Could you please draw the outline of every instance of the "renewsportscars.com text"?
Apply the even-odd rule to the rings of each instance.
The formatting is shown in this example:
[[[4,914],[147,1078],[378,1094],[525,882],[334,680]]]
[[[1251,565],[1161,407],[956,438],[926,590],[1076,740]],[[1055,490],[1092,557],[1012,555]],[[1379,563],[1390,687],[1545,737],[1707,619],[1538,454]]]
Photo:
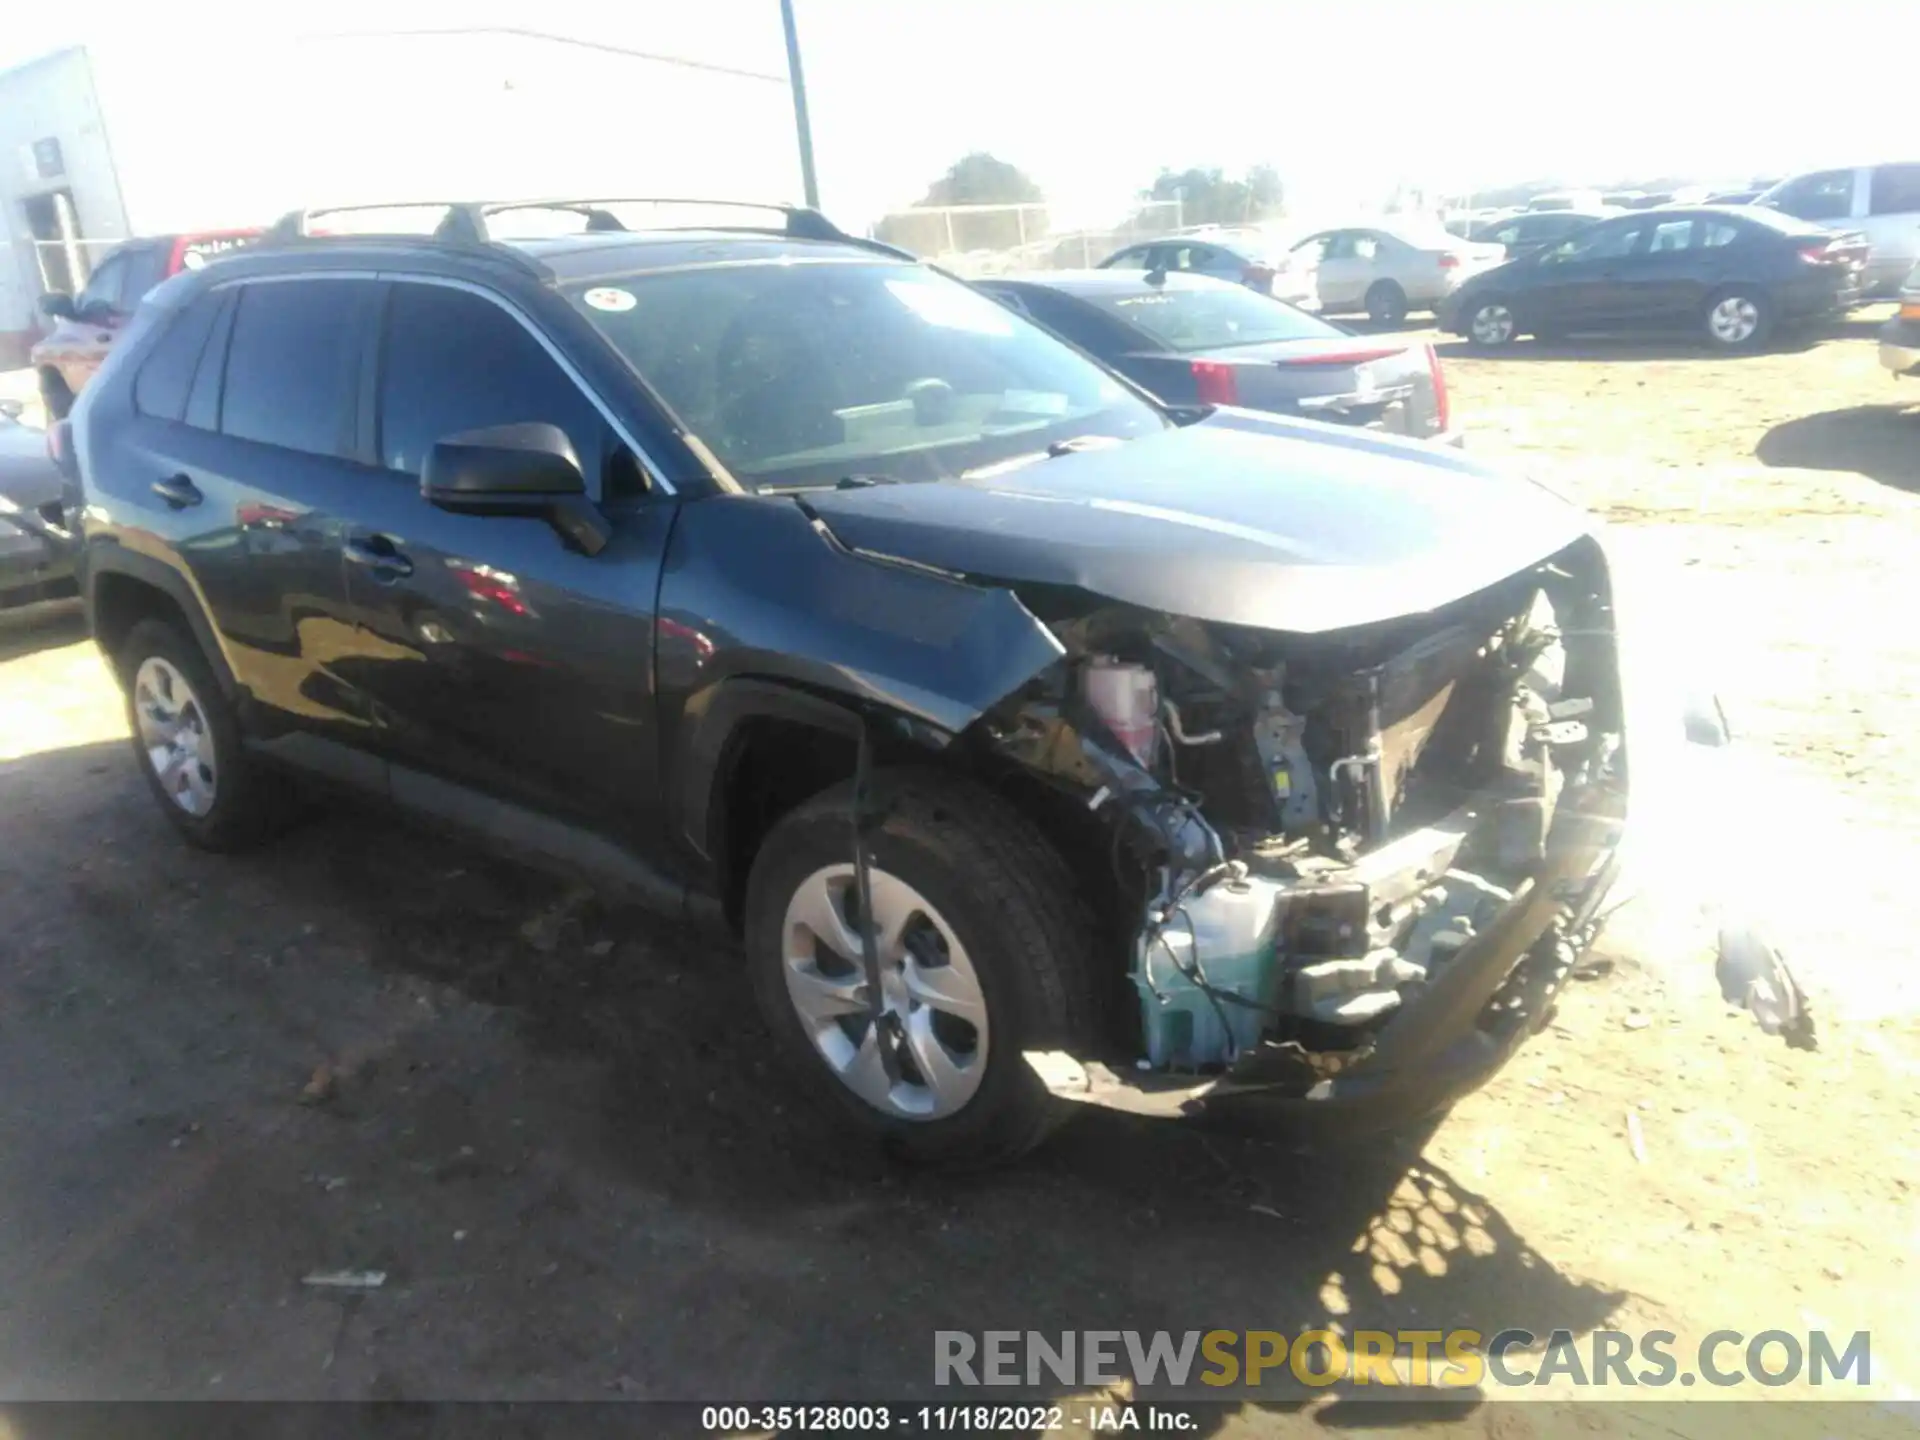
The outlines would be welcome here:
[[[1714,1387],[1848,1384],[1865,1387],[1871,1380],[1870,1333],[1855,1331],[1841,1343],[1825,1332],[1715,1330],[1688,1349],[1673,1332],[1595,1330],[1579,1341],[1566,1329],[1541,1336],[1513,1327],[1490,1334],[1468,1329],[1332,1332],[1228,1331],[934,1332],[935,1384],[945,1386],[1103,1385],[1249,1387],[1290,1379],[1305,1385],[1516,1387],[1564,1384],[1580,1387]]]

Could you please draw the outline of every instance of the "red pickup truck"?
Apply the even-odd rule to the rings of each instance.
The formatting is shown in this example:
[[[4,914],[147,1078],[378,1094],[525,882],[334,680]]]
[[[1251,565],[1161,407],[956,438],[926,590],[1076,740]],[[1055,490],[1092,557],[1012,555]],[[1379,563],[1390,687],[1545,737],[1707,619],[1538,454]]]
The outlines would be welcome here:
[[[30,352],[30,362],[37,374],[49,421],[65,418],[78,392],[99,366],[122,325],[150,289],[183,269],[197,268],[217,256],[257,238],[258,229],[186,233],[133,239],[113,249],[96,265],[78,297],[56,292],[41,296],[40,308],[54,326]]]

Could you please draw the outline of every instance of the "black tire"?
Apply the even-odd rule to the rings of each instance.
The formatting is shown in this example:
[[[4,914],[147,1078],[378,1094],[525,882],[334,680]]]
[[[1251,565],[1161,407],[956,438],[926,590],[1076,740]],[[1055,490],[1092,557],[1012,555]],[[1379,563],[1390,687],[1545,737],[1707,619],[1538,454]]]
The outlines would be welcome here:
[[[1758,350],[1767,344],[1773,332],[1776,317],[1773,307],[1764,292],[1754,287],[1737,285],[1726,287],[1710,296],[1702,312],[1701,329],[1709,345],[1719,351],[1737,353]],[[1752,306],[1755,319],[1754,329],[1742,338],[1727,338],[1717,325],[1716,318],[1726,305],[1740,303]]]
[[[874,778],[874,805],[883,816],[871,836],[871,864],[913,887],[941,916],[968,953],[982,992],[988,1021],[987,1062],[979,1088],[955,1114],[918,1121],[884,1113],[842,1083],[816,1049],[786,989],[782,935],[789,903],[802,883],[822,867],[851,861],[852,785],[842,783],[803,804],[776,824],[756,856],[745,899],[745,945],[755,997],[784,1059],[808,1093],[903,1159],[958,1169],[1011,1162],[1038,1144],[1077,1107],[1051,1097],[1023,1057],[1026,1048],[1071,1048],[1090,1037],[1095,1006],[1090,921],[1066,863],[1042,833],[1008,802],[977,786],[921,771],[879,771]]]
[[[1397,283],[1390,281],[1377,281],[1369,288],[1365,297],[1365,306],[1370,320],[1376,324],[1397,327],[1405,322],[1408,311],[1408,301],[1405,292]]]
[[[1512,344],[1521,332],[1510,303],[1503,295],[1482,295],[1470,300],[1459,309],[1461,332],[1472,347],[1483,350],[1504,349]],[[1475,324],[1482,313],[1490,310],[1500,310],[1506,313],[1509,322],[1505,333],[1495,338]]]
[[[249,848],[283,829],[298,813],[297,797],[286,778],[252,758],[242,746],[236,717],[198,645],[168,621],[149,618],[134,624],[121,648],[118,663],[135,760],[162,811],[188,841],[209,851],[228,852]],[[211,805],[204,814],[190,814],[166,791],[142,742],[135,683],[143,665],[153,657],[171,664],[189,684],[212,749],[217,780]]]
[[[40,372],[40,392],[47,419],[49,423],[67,418],[74,402],[74,395],[59,372],[51,369]]]

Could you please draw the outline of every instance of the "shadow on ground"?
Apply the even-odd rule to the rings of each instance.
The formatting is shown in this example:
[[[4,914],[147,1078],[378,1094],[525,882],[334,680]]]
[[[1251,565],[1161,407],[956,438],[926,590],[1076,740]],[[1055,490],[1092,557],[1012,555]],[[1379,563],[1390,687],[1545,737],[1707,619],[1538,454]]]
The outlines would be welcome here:
[[[72,644],[86,638],[88,633],[84,614],[77,599],[38,603],[15,611],[0,612],[0,663]]]
[[[1018,1169],[959,1177],[897,1170],[796,1099],[776,1065],[732,953],[534,874],[359,810],[325,812],[260,853],[214,858],[178,843],[115,744],[44,753],[0,768],[0,934],[11,938],[0,1079],[12,1100],[0,1122],[1,1347],[10,1394],[308,1398],[1008,1399],[1008,1392],[933,1390],[934,1331],[1426,1329],[1590,1328],[1622,1298],[1556,1271],[1466,1180],[1420,1157],[1424,1134],[1331,1148],[1087,1114]],[[383,1270],[384,1285],[360,1295],[302,1287],[301,1274],[334,1268]],[[1256,1391],[1194,1391],[1293,1407],[1309,1394],[1276,1371]],[[1431,1404],[1367,1410],[1367,1424],[1432,1423]]]
[[[1804,416],[1775,425],[1759,440],[1755,454],[1764,465],[1860,473],[1878,482],[1907,492],[1920,492],[1920,407],[1893,405],[1867,405]]]

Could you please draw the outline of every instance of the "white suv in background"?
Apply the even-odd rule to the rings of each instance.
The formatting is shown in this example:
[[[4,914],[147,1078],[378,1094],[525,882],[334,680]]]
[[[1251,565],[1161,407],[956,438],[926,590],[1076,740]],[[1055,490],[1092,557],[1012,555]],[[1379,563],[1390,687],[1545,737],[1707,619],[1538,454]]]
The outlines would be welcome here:
[[[1870,254],[1862,280],[1863,299],[1895,296],[1909,271],[1920,259],[1920,161],[1833,169],[1804,173],[1782,181],[1761,195],[1754,203],[1837,229],[1861,230],[1869,240]]]

